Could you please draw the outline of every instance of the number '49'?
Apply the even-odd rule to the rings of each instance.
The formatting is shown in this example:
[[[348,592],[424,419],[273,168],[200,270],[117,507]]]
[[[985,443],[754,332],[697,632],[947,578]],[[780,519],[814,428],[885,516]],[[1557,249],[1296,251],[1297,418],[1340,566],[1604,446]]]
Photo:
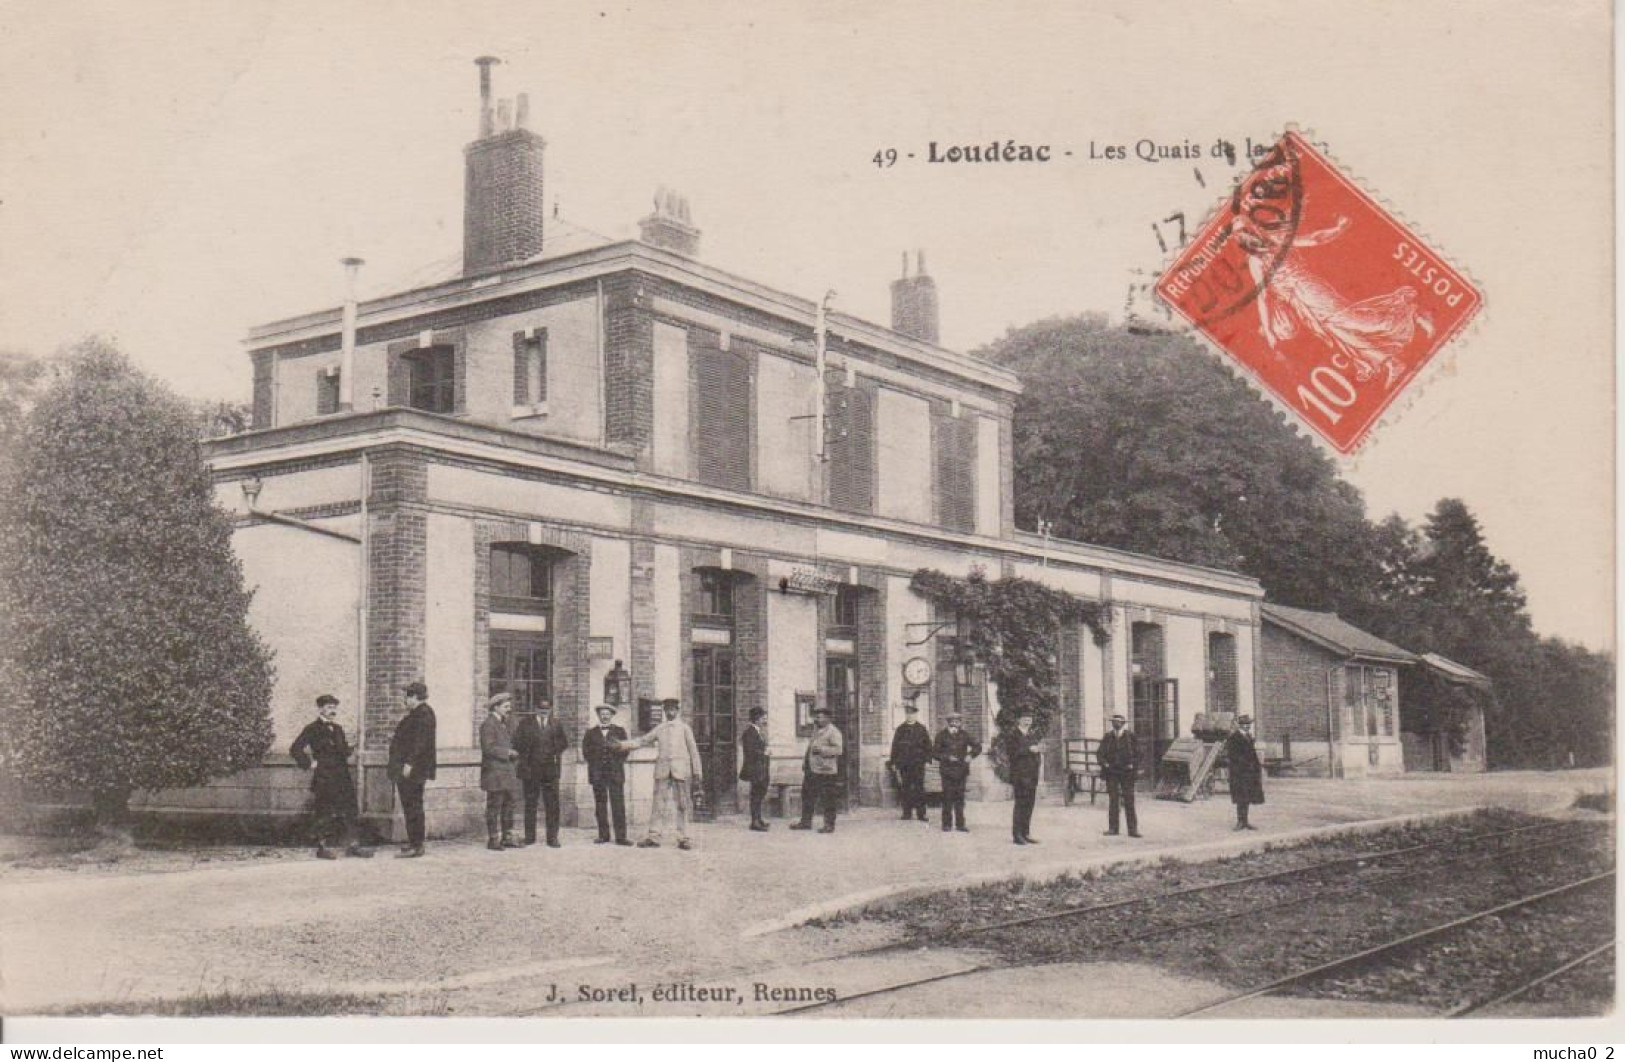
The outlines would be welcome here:
[[[888,148],[877,151],[873,157],[872,162],[879,168],[889,168],[895,165],[897,158],[897,152],[895,148]]]

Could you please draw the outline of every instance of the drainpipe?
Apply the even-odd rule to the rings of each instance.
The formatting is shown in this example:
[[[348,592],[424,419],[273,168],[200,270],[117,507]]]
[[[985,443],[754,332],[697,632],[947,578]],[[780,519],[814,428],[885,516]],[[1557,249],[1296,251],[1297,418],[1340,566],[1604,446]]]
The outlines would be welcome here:
[[[357,789],[357,810],[363,817],[366,812],[366,741],[368,641],[370,540],[369,498],[370,486],[370,466],[368,454],[363,449],[359,463],[361,544],[358,568],[357,629],[357,651],[356,700],[359,710],[357,724],[357,768],[355,774]]]
[[[599,438],[601,444],[607,444],[608,439],[607,396],[607,373],[605,342],[605,311],[603,281],[600,277],[596,283],[596,308],[594,321],[595,341],[599,386]]]
[[[341,338],[341,358],[338,401],[338,411],[343,412],[352,412],[354,407],[354,377],[357,307],[356,284],[359,268],[365,261],[357,256],[340,259],[346,271],[346,290],[342,313]]]
[[[815,322],[815,362],[816,384],[815,432],[817,459],[821,464],[828,461],[826,426],[827,387],[825,377],[827,365],[827,317],[830,304],[836,293],[832,290],[825,293],[817,308]]]

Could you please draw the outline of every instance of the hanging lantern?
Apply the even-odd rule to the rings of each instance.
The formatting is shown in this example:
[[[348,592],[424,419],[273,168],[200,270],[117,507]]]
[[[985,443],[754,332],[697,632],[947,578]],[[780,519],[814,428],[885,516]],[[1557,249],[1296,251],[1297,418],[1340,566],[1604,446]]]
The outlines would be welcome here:
[[[621,660],[616,659],[609,673],[604,677],[604,699],[606,703],[617,708],[625,706],[629,701],[631,693],[631,673],[625,669]]]

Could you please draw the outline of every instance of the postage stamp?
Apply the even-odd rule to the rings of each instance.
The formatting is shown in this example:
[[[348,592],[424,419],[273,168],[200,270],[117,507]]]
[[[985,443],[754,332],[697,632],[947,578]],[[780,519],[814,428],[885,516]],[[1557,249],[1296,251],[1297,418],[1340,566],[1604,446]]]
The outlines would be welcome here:
[[[1482,304],[1481,291],[1343,174],[1299,134],[1290,130],[1266,153],[1158,281],[1155,289],[1164,302],[1238,363],[1342,454],[1356,451],[1382,414],[1431,358],[1469,323]]]

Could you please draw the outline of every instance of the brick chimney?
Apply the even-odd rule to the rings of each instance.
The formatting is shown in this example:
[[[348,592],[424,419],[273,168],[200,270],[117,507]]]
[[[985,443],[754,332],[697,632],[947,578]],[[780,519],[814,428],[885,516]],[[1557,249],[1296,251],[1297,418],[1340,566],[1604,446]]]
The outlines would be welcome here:
[[[656,193],[654,201],[655,211],[639,221],[640,241],[688,257],[697,257],[701,231],[692,225],[687,198],[661,187]]]
[[[493,114],[491,94],[491,67],[501,61],[485,55],[474,61],[479,66],[480,106],[478,138],[465,147],[465,200],[463,274],[468,275],[490,271],[537,256],[542,251],[545,219],[543,177],[544,139],[528,129],[529,101],[522,93],[514,103],[501,100]]]
[[[939,343],[939,308],[937,291],[933,278],[927,274],[922,251],[916,251],[916,274],[910,278],[906,251],[902,258],[903,276],[891,283],[892,315],[892,330],[931,343]]]

